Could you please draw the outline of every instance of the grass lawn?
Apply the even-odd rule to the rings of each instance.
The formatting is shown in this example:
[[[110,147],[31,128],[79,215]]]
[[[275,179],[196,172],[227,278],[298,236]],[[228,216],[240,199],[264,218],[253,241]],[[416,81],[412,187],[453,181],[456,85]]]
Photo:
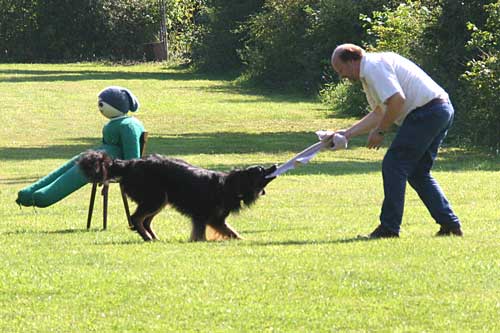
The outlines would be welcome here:
[[[0,138],[0,332],[177,332],[188,331],[215,332],[321,332],[344,331],[426,332],[500,332],[500,157],[446,146],[433,171],[463,223],[464,239],[432,237],[438,229],[416,195],[409,187],[401,239],[360,241],[355,236],[369,232],[376,226],[382,197],[380,166],[385,148],[377,151],[365,149],[364,138],[354,140],[347,151],[323,152],[309,164],[279,177],[268,186],[267,193],[254,207],[228,219],[246,240],[222,242],[189,243],[190,221],[168,208],[156,218],[154,226],[162,241],[144,244],[138,235],[128,231],[117,186],[111,186],[108,230],[100,231],[102,201],[98,200],[91,231],[85,229],[90,186],[85,187],[53,206],[44,209],[20,208],[14,203],[16,192],[82,151],[98,146],[106,119],[97,112],[96,94],[109,84],[130,87],[142,104],[136,115],[149,131],[148,151],[176,157],[207,168],[223,170],[255,164],[269,165],[283,162],[315,141],[314,130],[344,127],[355,119],[334,118],[318,101],[291,95],[260,92],[237,85],[232,77],[208,76],[156,65],[110,66],[95,64],[41,65],[0,65],[0,90],[2,134]]]

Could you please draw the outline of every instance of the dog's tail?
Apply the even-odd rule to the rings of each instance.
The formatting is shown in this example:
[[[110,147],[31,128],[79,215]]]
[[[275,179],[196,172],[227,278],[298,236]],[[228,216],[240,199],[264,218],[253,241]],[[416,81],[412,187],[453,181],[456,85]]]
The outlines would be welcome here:
[[[84,174],[91,182],[103,183],[111,179],[120,177],[126,164],[125,161],[117,159],[112,159],[108,154],[103,151],[89,150],[82,154],[77,163]]]

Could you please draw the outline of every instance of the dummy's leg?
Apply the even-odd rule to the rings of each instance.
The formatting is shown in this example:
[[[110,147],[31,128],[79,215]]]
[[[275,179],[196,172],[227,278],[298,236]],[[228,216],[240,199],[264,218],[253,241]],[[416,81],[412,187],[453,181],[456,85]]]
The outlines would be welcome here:
[[[74,164],[74,166],[50,184],[34,192],[32,197],[33,199],[33,205],[40,207],[47,207],[59,201],[88,183],[87,178],[83,174],[78,166]]]
[[[47,207],[59,201],[89,182],[80,170],[76,163],[81,155],[76,155],[66,163],[46,176],[42,178],[33,184],[19,191],[16,202],[21,205],[26,206]],[[121,150],[118,146],[110,145],[103,145],[95,149],[104,151],[113,158],[120,158],[122,154]]]
[[[79,158],[79,154],[70,160],[66,163],[46,176],[40,179],[34,183],[18,192],[18,197],[16,201],[19,204],[25,206],[37,206],[34,201],[33,197],[35,192],[44,188],[51,185],[55,181],[75,166],[75,161]]]

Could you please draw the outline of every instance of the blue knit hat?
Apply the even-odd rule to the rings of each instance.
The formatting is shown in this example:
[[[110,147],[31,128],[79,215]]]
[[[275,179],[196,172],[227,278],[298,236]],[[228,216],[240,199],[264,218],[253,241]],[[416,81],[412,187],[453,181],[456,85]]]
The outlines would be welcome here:
[[[109,118],[113,118],[119,116],[124,115],[130,111],[134,112],[138,110],[139,106],[139,102],[135,96],[133,95],[131,91],[125,88],[117,86],[110,86],[101,91],[98,96],[98,105],[101,112],[104,115]]]

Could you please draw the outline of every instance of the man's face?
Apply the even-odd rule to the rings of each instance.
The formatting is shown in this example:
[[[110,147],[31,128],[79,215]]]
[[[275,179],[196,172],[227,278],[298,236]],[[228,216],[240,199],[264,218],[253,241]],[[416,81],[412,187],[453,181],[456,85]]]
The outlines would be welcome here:
[[[337,58],[332,62],[332,66],[334,70],[339,76],[342,79],[347,79],[351,81],[352,82],[359,80],[359,67],[355,61],[351,60],[346,62],[342,62],[339,58]]]

